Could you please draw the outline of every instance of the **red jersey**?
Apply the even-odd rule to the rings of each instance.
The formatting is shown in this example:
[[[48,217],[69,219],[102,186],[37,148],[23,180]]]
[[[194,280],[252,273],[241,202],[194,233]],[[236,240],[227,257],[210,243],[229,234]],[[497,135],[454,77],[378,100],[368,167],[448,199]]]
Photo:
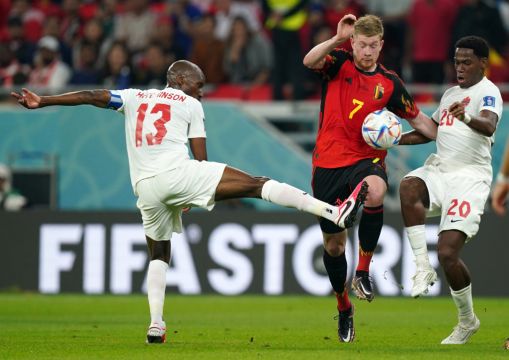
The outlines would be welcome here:
[[[402,118],[413,119],[418,115],[419,110],[410,94],[406,90],[400,78],[393,72],[387,70],[379,64],[374,72],[366,72],[359,69],[354,65],[352,54],[340,49],[335,49],[326,58],[326,62],[323,68],[318,71],[323,75],[323,79],[319,125],[315,148],[313,152],[313,167],[336,168],[352,165],[363,159],[372,158],[379,158],[382,162],[388,151],[375,150],[365,143],[362,137],[361,129],[364,118],[371,112],[386,108]]]

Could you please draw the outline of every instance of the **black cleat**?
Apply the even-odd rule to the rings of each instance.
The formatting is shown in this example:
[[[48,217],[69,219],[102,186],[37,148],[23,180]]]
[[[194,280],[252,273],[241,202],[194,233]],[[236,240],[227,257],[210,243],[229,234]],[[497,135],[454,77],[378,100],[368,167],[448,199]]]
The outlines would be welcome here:
[[[352,304],[350,309],[343,311],[339,311],[338,320],[338,338],[340,342],[353,342],[355,338],[355,332],[353,319],[354,309],[354,305]]]
[[[366,300],[370,302],[374,299],[374,295],[372,279],[369,275],[369,272],[363,271],[357,271],[352,281],[352,289],[358,299],[362,300]]]

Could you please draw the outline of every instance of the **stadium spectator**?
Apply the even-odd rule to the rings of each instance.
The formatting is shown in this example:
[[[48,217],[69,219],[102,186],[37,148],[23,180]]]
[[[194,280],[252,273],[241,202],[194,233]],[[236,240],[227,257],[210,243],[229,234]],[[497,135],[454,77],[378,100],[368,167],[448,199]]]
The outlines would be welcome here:
[[[73,66],[73,62],[72,45],[67,44],[66,42],[61,39],[61,28],[62,18],[56,14],[46,16],[43,28],[43,36],[49,36],[53,37],[58,40],[59,45],[60,59],[69,66]]]
[[[7,22],[9,17],[9,13],[11,4],[11,0],[0,0],[0,39],[4,39],[6,37],[7,29]]]
[[[126,141],[133,189],[138,199],[137,205],[141,212],[147,241],[150,260],[147,276],[147,289],[151,320],[147,334],[147,343],[164,343],[166,336],[166,325],[163,319],[163,312],[166,284],[166,274],[171,252],[170,240],[173,232],[182,233],[182,209],[191,206],[212,210],[216,201],[243,197],[259,198],[284,206],[291,207],[319,216],[323,216],[343,227],[352,223],[358,208],[364,200],[364,192],[350,198],[339,206],[329,205],[292,186],[262,177],[253,177],[244,172],[220,163],[207,161],[206,140],[203,109],[200,101],[205,81],[202,71],[194,64],[187,61],[178,61],[169,66],[167,78],[167,87],[162,90],[147,90],[129,89],[122,91],[97,90],[76,92],[53,96],[40,96],[24,88],[21,94],[11,93],[23,107],[33,109],[53,105],[73,105],[88,104],[103,108],[115,109],[125,114]],[[188,141],[194,160],[190,159],[187,146]]]
[[[231,29],[234,19],[238,17],[243,17],[248,25],[250,30],[257,33],[261,28],[261,25],[258,17],[260,10],[257,2],[253,1],[218,0],[214,0],[213,5],[209,11],[215,14],[216,21],[215,34],[218,39],[219,39],[225,42],[231,32]]]
[[[387,152],[373,149],[362,139],[361,128],[363,121],[368,114],[386,107],[401,117],[407,119],[411,126],[433,138],[437,128],[430,118],[420,112],[400,79],[377,62],[383,43],[383,26],[380,18],[370,15],[358,18],[349,13],[338,23],[336,35],[314,47],[304,58],[304,64],[320,73],[323,79],[319,127],[315,148],[313,152],[313,189],[315,197],[332,204],[346,198],[352,189],[364,182],[368,184],[369,188],[358,230],[359,246],[359,261],[352,282],[352,289],[360,300],[373,301],[374,293],[369,268],[383,225],[383,202],[388,183],[384,160]],[[339,341],[352,342],[355,337],[353,317],[354,309],[346,290],[347,262],[345,255],[346,230],[329,221],[320,218],[319,222],[323,235],[324,246],[323,261],[337,299],[337,308],[339,312],[338,331]],[[337,48],[342,42],[351,40],[352,53]]]
[[[352,14],[359,17],[366,13],[363,5],[356,0],[325,0],[323,5],[320,8],[319,14],[322,19],[318,22],[318,27],[317,25],[311,35],[313,39],[317,29],[318,31],[322,25],[328,26],[332,32],[335,32],[339,21],[347,14]],[[351,45],[348,41],[339,46],[351,52]],[[311,47],[312,47],[319,43],[313,43]],[[331,34],[328,38],[332,37],[332,33]]]
[[[164,16],[160,16],[157,21],[157,26],[153,30],[151,37],[150,43],[156,43],[161,46],[163,50],[172,60],[171,62],[182,59],[186,58],[186,52],[181,45],[184,41],[178,39],[179,35],[176,31],[174,21],[170,17]]]
[[[244,17],[238,17],[233,20],[230,34],[226,43],[224,61],[224,70],[228,78],[230,83],[236,84],[253,85],[261,85],[268,82],[273,63],[272,49],[270,43],[259,33],[255,33],[250,30]]]
[[[407,19],[408,23],[406,35],[406,46],[405,63],[410,66],[412,75],[411,80],[415,83],[428,83],[441,84],[453,79],[446,78],[447,69],[444,67],[452,67],[449,59],[450,37],[452,26],[455,19],[457,9],[456,5],[456,0],[414,0],[409,12]]]
[[[387,69],[392,70],[399,74],[403,72],[402,63],[404,52],[405,34],[407,30],[406,21],[407,14],[412,0],[393,0],[389,1],[371,0],[364,0],[363,2],[367,12],[371,14],[377,15],[382,19],[384,26],[384,51],[382,55],[382,61]]]
[[[483,0],[465,0],[462,6],[460,6],[452,30],[452,34],[450,50],[450,54],[454,54],[455,50],[454,45],[459,39],[465,36],[474,35],[484,38],[493,49],[501,55],[505,54],[507,50],[508,40],[508,36],[501,19],[501,15],[499,9],[495,6]]]
[[[146,49],[144,53],[140,68],[136,73],[136,77],[134,83],[145,88],[157,88],[164,87],[166,83],[166,73],[169,65],[176,60],[172,55],[166,54],[161,46],[156,43],[151,43]]]
[[[417,297],[428,292],[428,287],[437,280],[437,275],[428,258],[425,227],[425,217],[441,216],[438,239],[438,258],[449,285],[451,294],[457,309],[459,322],[450,335],[440,343],[445,344],[464,344],[480,328],[480,322],[474,312],[473,306],[471,280],[468,269],[460,257],[460,252],[465,244],[477,234],[486,201],[489,195],[492,177],[491,152],[495,131],[503,110],[502,98],[499,89],[490,81],[484,75],[488,65],[489,47],[486,41],[480,37],[470,36],[458,40],[455,46],[455,66],[458,85],[448,89],[443,95],[438,108],[432,116],[438,131],[436,138],[437,153],[430,156],[422,167],[407,174],[401,183],[400,190],[401,206],[406,232],[415,258],[416,268],[411,295]],[[421,135],[404,134],[399,144],[416,144],[430,141]]]
[[[63,0],[61,5],[62,11],[60,18],[60,34],[58,38],[62,40],[67,46],[72,47],[80,35],[82,30],[81,25],[81,21],[79,9],[80,9],[80,0]]]
[[[215,25],[215,16],[207,12],[195,26],[193,43],[190,55],[190,60],[202,69],[208,82],[215,85],[222,83],[225,79],[225,75],[223,67],[224,46],[225,46],[224,42],[217,38],[214,31]]]
[[[64,63],[60,59],[59,44],[57,39],[51,36],[45,36],[39,40],[37,53],[34,59],[34,67],[29,77],[28,86],[46,90],[54,90],[62,88],[68,84],[71,76],[71,69]]]
[[[21,85],[27,82],[30,70],[30,66],[22,64],[15,58],[14,54],[7,44],[0,43],[0,86],[6,88],[10,88],[16,85]]]
[[[153,30],[153,26],[156,21],[156,16],[150,9],[149,4],[149,0],[126,0],[125,7],[125,13],[117,15],[115,26],[115,32],[114,39],[116,40],[125,42],[128,49],[131,54],[134,55],[144,50],[150,39],[150,36]]]
[[[80,65],[81,46],[90,46],[94,47],[96,55],[94,67],[101,68],[104,64],[106,55],[112,44],[112,38],[105,35],[103,26],[100,20],[96,18],[92,18],[84,24],[82,36],[76,42],[73,48],[73,67],[79,69]]]
[[[102,84],[106,87],[114,89],[124,89],[129,87],[132,82],[132,73],[129,53],[124,43],[120,41],[114,41],[106,56],[106,62],[102,71],[101,78],[103,79]]]
[[[210,10],[213,6],[213,2],[216,0],[191,0],[191,3],[199,8],[204,14],[210,11]]]
[[[104,0],[99,2],[99,3],[93,16],[100,21],[103,27],[104,33],[105,38],[113,38],[114,34],[115,24],[115,20],[118,12],[120,12],[120,7],[117,0]]]
[[[300,60],[302,57],[302,46],[300,36],[300,32],[305,25],[307,18],[307,12],[308,0],[263,0],[262,3],[265,20],[265,27],[271,31],[271,36],[274,52],[274,65],[272,77],[273,95],[274,100],[283,100],[287,98],[294,100],[300,100],[304,99],[306,95],[304,89],[305,70]],[[287,95],[284,90],[287,84],[291,84],[290,91],[291,95]]]
[[[20,63],[30,65],[32,64],[33,58],[36,50],[36,46],[32,43],[26,40],[24,34],[24,30],[21,18],[17,17],[10,17],[8,20],[6,38],[3,40],[14,53],[16,58]]]
[[[69,84],[76,85],[96,85],[101,82],[100,73],[96,67],[96,63],[98,56],[97,49],[94,45],[87,43],[81,43],[79,47],[79,52],[78,57],[75,62],[75,66],[73,68],[73,73]]]
[[[27,42],[35,43],[41,38],[42,32],[43,24],[45,20],[45,16],[43,12],[38,9],[33,5],[31,1],[27,0],[13,0],[10,11],[9,16],[12,17],[20,18],[22,22],[24,38]]]
[[[175,0],[177,1],[166,2],[165,9],[166,18],[171,21],[173,28],[173,34],[175,39],[174,43],[183,53],[176,59],[182,59],[188,57],[192,47],[193,33],[194,25],[200,20],[203,14],[201,9],[187,0]]]
[[[0,211],[18,211],[27,205],[27,199],[16,190],[12,188],[11,184],[12,176],[10,169],[4,164],[0,164]]]
[[[506,214],[506,200],[509,193],[509,140],[508,140],[505,147],[502,163],[498,174],[496,178],[496,182],[492,192],[491,199],[491,205],[496,214],[501,216]]]

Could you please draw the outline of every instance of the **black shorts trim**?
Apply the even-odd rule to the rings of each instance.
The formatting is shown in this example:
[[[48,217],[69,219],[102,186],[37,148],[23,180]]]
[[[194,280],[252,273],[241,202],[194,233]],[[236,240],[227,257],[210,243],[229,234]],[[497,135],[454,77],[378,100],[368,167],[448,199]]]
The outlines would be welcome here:
[[[314,197],[318,199],[333,205],[346,199],[357,185],[366,177],[372,175],[378,176],[384,180],[388,187],[388,178],[385,168],[385,164],[380,162],[375,159],[364,159],[351,166],[336,168],[323,168],[317,167],[313,169],[312,189]],[[339,227],[332,222],[323,218],[319,218],[319,222],[322,232],[330,234],[341,232],[343,229]]]

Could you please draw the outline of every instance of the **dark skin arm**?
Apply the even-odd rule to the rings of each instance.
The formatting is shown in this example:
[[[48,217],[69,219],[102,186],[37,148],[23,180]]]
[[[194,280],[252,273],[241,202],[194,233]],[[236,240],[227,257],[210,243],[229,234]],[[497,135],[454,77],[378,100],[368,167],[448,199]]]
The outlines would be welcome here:
[[[63,94],[51,96],[40,96],[32,92],[25,88],[23,88],[21,93],[11,92],[11,96],[17,99],[18,103],[28,109],[35,109],[55,105],[70,106],[86,104],[95,106],[97,107],[106,108],[110,100],[110,92],[104,89],[96,90],[90,90],[71,92]]]
[[[415,130],[413,130],[402,134],[401,138],[398,144],[399,145],[414,145],[427,143],[431,141],[433,141],[419,132]]]
[[[498,116],[494,113],[488,110],[482,110],[479,115],[470,115],[471,121],[467,125],[471,128],[488,137],[491,137],[495,131],[498,120]],[[459,102],[455,102],[448,109],[451,114],[461,121],[464,121],[465,117],[465,105]]]
[[[194,159],[200,161],[207,160],[206,139],[207,138],[191,138],[189,139],[190,147]]]

